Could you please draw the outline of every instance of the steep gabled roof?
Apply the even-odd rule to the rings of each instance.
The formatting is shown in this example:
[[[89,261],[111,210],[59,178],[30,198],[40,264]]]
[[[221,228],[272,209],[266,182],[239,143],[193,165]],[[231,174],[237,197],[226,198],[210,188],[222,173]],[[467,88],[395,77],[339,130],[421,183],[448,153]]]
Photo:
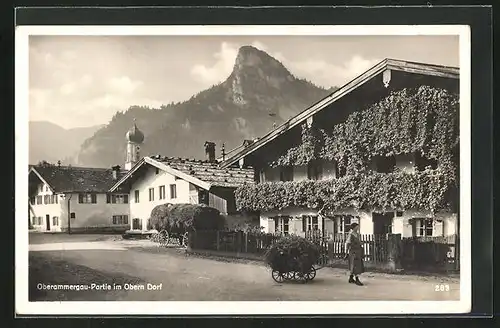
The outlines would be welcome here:
[[[304,122],[315,114],[327,107],[329,105],[343,97],[352,91],[386,70],[398,71],[417,74],[447,78],[454,79],[459,79],[459,68],[453,67],[405,61],[387,58],[332,93],[285,122],[251,144],[245,147],[240,146],[230,151],[230,156],[219,165],[222,167],[229,167],[242,158],[258,149],[294,127]]]
[[[203,189],[208,190],[213,187],[217,187],[236,188],[247,183],[254,183],[254,172],[252,168],[221,168],[217,163],[199,160],[168,157],[155,156],[153,157],[145,157],[135,164],[133,168],[111,187],[109,191],[114,191],[121,185],[135,174],[139,169],[145,165],[151,165],[189,182]]]
[[[35,174],[43,182],[49,186],[53,192],[90,192],[103,193],[108,192],[109,188],[118,180],[113,179],[113,172],[111,168],[89,168],[79,167],[57,166],[32,166],[28,174]],[[119,173],[117,178],[119,179],[126,173],[122,171]]]

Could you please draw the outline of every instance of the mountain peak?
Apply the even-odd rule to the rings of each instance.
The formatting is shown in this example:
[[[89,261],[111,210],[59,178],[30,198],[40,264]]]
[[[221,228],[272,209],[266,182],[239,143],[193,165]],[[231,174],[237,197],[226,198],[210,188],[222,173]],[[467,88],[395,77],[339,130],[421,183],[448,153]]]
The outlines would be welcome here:
[[[265,52],[253,46],[240,46],[235,62],[232,74],[226,82],[231,85],[233,100],[235,104],[242,105],[247,105],[251,102],[248,98],[249,95],[267,94],[270,89],[279,90],[286,87],[286,85],[293,82],[295,78],[287,69],[283,64]]]
[[[288,70],[277,60],[264,51],[250,45],[240,46],[238,53],[235,63],[235,70],[249,67],[254,68],[262,67],[263,68],[278,68],[287,74],[289,74]]]

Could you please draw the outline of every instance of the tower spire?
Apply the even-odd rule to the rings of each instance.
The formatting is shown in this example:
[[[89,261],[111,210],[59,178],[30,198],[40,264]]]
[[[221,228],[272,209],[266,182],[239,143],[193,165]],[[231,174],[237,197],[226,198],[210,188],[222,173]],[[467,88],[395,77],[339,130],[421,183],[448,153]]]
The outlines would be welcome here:
[[[127,145],[127,150],[125,168],[126,170],[130,170],[139,159],[140,157],[140,147],[144,140],[144,135],[138,128],[136,123],[136,119],[134,117],[133,121],[133,125],[130,130],[126,133]]]

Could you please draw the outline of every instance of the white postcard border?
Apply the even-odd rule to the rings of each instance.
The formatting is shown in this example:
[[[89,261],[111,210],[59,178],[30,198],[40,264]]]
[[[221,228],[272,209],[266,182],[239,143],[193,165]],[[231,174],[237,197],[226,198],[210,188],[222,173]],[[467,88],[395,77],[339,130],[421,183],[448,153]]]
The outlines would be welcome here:
[[[470,73],[471,69],[470,28],[465,25],[400,25],[394,26],[328,25],[266,26],[262,25],[238,26],[211,26],[192,25],[188,26],[17,26],[15,34],[15,291],[16,313],[20,315],[198,315],[298,315],[319,314],[323,315],[346,314],[419,314],[464,313],[471,311],[471,140]],[[270,35],[381,35],[459,35],[460,61],[460,230],[460,301],[368,301],[280,302],[144,302],[100,301],[84,302],[28,302],[28,224],[26,218],[26,204],[28,191],[29,89],[29,49],[28,40],[30,35],[223,35],[253,35],[257,36]]]

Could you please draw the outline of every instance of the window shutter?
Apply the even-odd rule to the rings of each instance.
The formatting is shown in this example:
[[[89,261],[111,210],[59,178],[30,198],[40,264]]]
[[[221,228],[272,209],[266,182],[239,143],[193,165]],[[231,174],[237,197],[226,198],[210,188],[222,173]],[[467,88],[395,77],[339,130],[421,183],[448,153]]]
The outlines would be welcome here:
[[[78,199],[79,203],[83,203],[83,194],[79,194],[78,197]]]
[[[124,195],[124,203],[127,204],[128,204],[128,200],[129,196],[128,195]]]
[[[433,229],[433,236],[443,236],[443,221],[440,221],[434,220]]]
[[[96,194],[91,194],[91,201],[93,204],[97,203],[96,198]]]
[[[275,221],[274,218],[268,218],[268,231],[266,232],[270,233],[274,233],[276,229],[275,225]]]
[[[110,197],[111,199],[111,195],[110,194],[106,194],[106,203],[108,203],[109,204],[111,200]]]
[[[122,223],[127,224],[128,224],[128,215],[124,215],[124,222]]]
[[[307,218],[306,216],[302,216],[302,228],[303,232],[306,232],[307,230]]]

